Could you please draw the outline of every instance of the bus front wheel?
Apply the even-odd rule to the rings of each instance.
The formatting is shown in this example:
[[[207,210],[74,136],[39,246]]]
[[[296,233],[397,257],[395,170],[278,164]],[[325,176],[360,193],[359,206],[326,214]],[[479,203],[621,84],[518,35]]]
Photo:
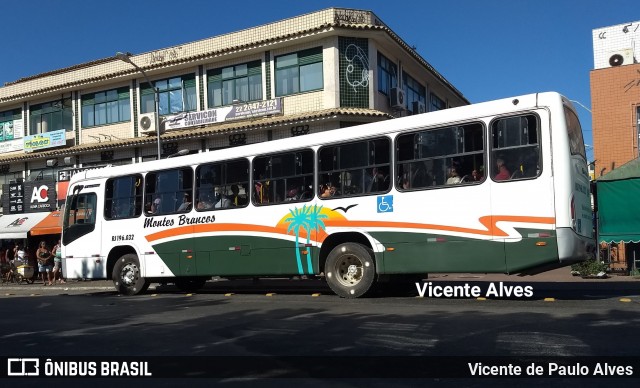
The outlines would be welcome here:
[[[117,261],[113,268],[112,279],[118,292],[125,295],[137,295],[147,290],[149,283],[145,278],[141,276],[139,260],[135,254],[125,254]]]
[[[325,276],[328,284],[333,291],[342,298],[357,298],[364,295],[371,290],[376,278],[373,252],[368,248],[361,244],[355,243],[345,243],[337,246],[329,253],[325,265]]]

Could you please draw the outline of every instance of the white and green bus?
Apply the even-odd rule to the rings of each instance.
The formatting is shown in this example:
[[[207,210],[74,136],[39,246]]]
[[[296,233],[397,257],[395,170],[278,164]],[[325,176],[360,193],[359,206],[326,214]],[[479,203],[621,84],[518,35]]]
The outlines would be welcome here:
[[[348,298],[364,296],[378,283],[439,272],[513,273],[583,260],[594,252],[589,180],[582,131],[572,104],[558,93],[533,94],[291,138],[149,162],[84,171],[72,177],[66,201],[62,237],[63,266],[66,278],[112,279],[119,293],[131,295],[145,291],[150,282],[170,282],[185,290],[196,290],[214,275],[227,278],[258,277],[323,276],[335,294]]]

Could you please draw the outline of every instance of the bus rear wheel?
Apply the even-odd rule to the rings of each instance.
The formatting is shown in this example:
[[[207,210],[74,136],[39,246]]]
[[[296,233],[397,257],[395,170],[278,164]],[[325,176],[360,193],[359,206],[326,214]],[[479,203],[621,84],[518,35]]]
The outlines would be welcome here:
[[[325,277],[330,288],[339,296],[345,298],[357,298],[363,296],[372,290],[376,277],[373,252],[368,248],[361,244],[355,243],[345,243],[337,246],[329,253],[325,266]]]
[[[115,263],[112,274],[112,279],[118,292],[125,295],[136,295],[145,291],[149,287],[149,283],[145,278],[141,276],[139,260],[135,254],[125,254]]]

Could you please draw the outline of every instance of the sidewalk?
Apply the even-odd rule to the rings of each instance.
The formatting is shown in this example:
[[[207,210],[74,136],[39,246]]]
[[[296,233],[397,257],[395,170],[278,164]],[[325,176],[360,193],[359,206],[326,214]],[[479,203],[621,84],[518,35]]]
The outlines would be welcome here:
[[[444,280],[449,281],[482,281],[493,282],[497,281],[514,282],[554,282],[577,283],[607,283],[630,282],[635,282],[640,286],[640,278],[613,274],[601,279],[585,278],[571,275],[570,267],[564,267],[532,275],[519,275],[472,273],[441,273],[429,274],[428,280],[433,281],[440,281]]]
[[[640,279],[632,276],[609,275],[605,278],[597,279],[580,277],[571,275],[569,266],[532,275],[525,276],[500,274],[465,274],[461,273],[449,274],[444,273],[438,274],[430,274],[426,281],[443,286],[452,286],[466,284],[479,286],[485,290],[492,282],[494,286],[501,282],[508,286],[532,286],[535,296],[555,296],[553,297],[572,295],[592,296],[597,295],[638,295],[640,291]]]
[[[475,283],[482,285],[501,282],[522,285],[533,284],[537,290],[578,290],[625,291],[636,292],[640,291],[640,277],[611,275],[602,279],[584,279],[579,276],[571,275],[569,266],[532,275],[517,275],[474,273],[437,273],[431,274],[423,281],[445,284]],[[280,278],[262,278],[256,281],[249,279],[238,279],[230,280],[215,278],[205,284],[205,289],[211,291],[218,290],[222,291],[267,292],[276,290],[285,291],[306,290],[327,291],[328,287],[323,278],[313,278],[308,280]],[[43,286],[40,280],[31,284],[24,282],[20,284],[10,283],[1,283],[0,288],[0,293],[11,290],[49,292],[81,291],[85,290],[102,291],[116,291],[112,280],[69,280],[64,284],[56,284],[52,286]],[[175,286],[152,283],[148,291],[168,291],[175,290]]]
[[[56,291],[79,290],[77,291],[86,290],[115,290],[112,280],[69,280],[63,284],[57,283],[51,286],[44,286],[41,280],[37,280],[33,283],[24,282],[20,283],[2,283],[0,286],[0,293],[5,290],[11,290]]]

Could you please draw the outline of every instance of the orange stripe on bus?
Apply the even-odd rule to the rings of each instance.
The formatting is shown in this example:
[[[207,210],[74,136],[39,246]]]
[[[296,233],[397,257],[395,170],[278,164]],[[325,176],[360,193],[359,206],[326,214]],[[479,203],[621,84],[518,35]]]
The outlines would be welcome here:
[[[483,236],[508,237],[507,233],[497,226],[497,222],[545,224],[555,224],[555,217],[504,216],[485,216],[478,219],[485,229],[478,229],[445,225],[415,223],[405,222],[371,221],[325,220],[324,224],[328,227],[337,227],[352,228],[356,227],[367,228],[410,229],[418,229],[473,234]],[[248,224],[232,223],[221,223],[217,224],[202,224],[183,226],[157,232],[146,236],[148,242],[183,235],[216,232],[255,232],[287,235],[287,228]],[[327,234],[322,230],[316,231],[318,241],[323,241]],[[301,239],[307,236],[303,228],[300,232]]]
[[[218,224],[206,224],[188,225],[160,231],[146,236],[146,238],[149,242],[170,237],[188,234],[192,234],[212,232],[229,231],[255,232],[274,233],[283,233],[280,229],[273,227],[259,225],[247,224],[220,223]]]

